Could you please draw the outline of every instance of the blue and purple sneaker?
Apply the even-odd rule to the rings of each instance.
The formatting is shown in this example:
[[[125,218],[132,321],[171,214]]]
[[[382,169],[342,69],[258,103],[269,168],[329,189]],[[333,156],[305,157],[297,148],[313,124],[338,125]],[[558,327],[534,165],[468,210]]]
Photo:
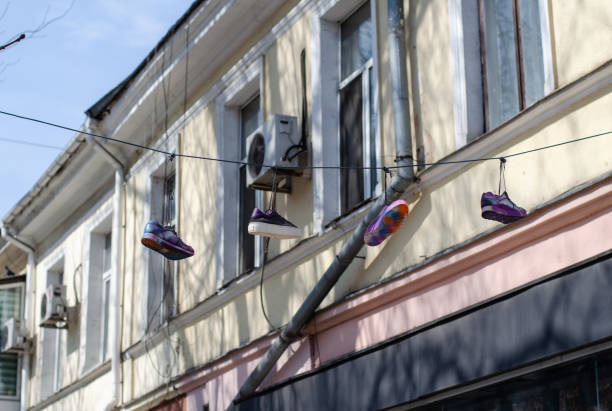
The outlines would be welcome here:
[[[194,252],[193,248],[186,244],[180,239],[175,231],[171,227],[163,226],[155,220],[151,220],[146,224],[141,242],[145,246],[163,255],[167,258],[173,260],[179,260],[193,256]]]
[[[375,246],[381,243],[392,234],[396,232],[409,212],[409,208],[406,202],[400,199],[395,201],[388,205],[382,208],[376,219],[370,223],[364,236],[364,242],[369,246]]]
[[[256,208],[253,211],[248,224],[248,234],[257,235],[281,239],[286,239],[299,238],[301,235],[301,230],[296,226],[282,217],[275,210],[268,210],[264,212]]]
[[[502,193],[501,195],[497,195],[490,192],[482,193],[481,202],[481,209],[483,218],[500,222],[506,224],[516,221],[526,216],[526,211],[511,201],[506,192]]]

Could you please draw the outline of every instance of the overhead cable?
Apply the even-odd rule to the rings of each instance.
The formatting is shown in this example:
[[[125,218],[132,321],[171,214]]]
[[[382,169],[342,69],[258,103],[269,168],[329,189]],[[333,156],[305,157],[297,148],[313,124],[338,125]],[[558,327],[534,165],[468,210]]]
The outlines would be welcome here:
[[[504,158],[510,158],[538,151],[546,150],[560,146],[595,138],[612,134],[612,130],[553,144],[502,156],[487,157],[459,160],[445,160],[433,162],[417,162],[404,166],[342,166],[320,165],[305,165],[281,166],[284,169],[374,169],[386,171],[388,169],[396,169],[408,167],[422,167],[438,165],[467,163],[494,160],[500,161]],[[99,138],[113,142],[151,151],[166,155],[172,158],[177,157],[187,158],[250,166],[248,165],[272,168],[276,168],[279,166],[238,160],[234,160],[172,152],[123,140],[65,126],[42,120],[0,110],[0,114],[38,123],[86,135]]]

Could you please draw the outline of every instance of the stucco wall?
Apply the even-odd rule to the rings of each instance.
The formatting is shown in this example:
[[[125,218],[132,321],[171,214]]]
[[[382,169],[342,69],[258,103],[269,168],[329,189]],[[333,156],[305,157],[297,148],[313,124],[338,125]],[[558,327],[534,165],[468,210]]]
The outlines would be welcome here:
[[[564,0],[548,0],[551,19],[551,39],[553,47],[553,58],[555,62],[555,71],[557,78],[557,85],[561,87],[581,76],[586,74],[612,58],[612,8],[609,1],[605,0],[574,1]]]

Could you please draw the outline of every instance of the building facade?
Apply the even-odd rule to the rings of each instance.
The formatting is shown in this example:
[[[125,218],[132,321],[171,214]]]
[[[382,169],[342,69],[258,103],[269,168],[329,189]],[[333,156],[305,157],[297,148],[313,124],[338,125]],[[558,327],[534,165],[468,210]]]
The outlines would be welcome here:
[[[612,12],[606,0],[584,3],[555,0],[412,0],[403,2],[408,122],[416,176],[402,195],[411,210],[399,231],[377,247],[362,246],[316,311],[255,392],[231,402],[272,345],[391,182],[397,158],[392,96],[397,90],[388,20],[393,2],[353,0],[197,0],[131,75],[87,111],[87,121],[35,186],[2,220],[4,245],[0,256],[19,255],[14,271],[25,274],[21,320],[30,345],[16,357],[19,373],[9,399],[20,400],[21,409],[78,410],[127,409],[192,410],[327,409],[607,409],[612,401],[610,290],[612,283],[612,239],[607,229],[612,223],[612,129]],[[295,118],[281,126],[297,153],[292,160],[301,172],[278,176],[275,209],[303,231],[297,240],[271,240],[266,254],[263,239],[245,233],[251,209],[271,206],[270,172],[255,181],[265,191],[248,188],[255,172],[243,163],[253,148],[253,131],[273,128],[279,114]],[[146,222],[153,219],[174,227],[182,239],[196,250],[192,258],[170,262],[140,243]],[[505,189],[529,215],[506,226],[481,218],[480,194],[497,190],[501,179],[499,157],[505,157]],[[570,144],[555,144],[590,137]]]

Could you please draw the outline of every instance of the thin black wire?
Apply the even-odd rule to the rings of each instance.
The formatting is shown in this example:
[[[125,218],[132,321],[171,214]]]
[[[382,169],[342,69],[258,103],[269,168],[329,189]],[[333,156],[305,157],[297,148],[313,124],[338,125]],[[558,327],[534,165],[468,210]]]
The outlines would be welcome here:
[[[0,137],[0,141],[24,145],[37,147],[44,148],[59,150],[63,150],[63,147],[56,146],[37,143],[34,142],[24,141],[12,139]]]
[[[401,166],[397,165],[393,166],[316,166],[312,165],[308,166],[284,166],[283,169],[356,169],[371,170],[376,169],[380,170],[389,169],[396,169],[412,167],[422,167],[438,165],[458,164],[476,162],[495,160],[499,160],[503,158],[509,158],[573,143],[602,136],[612,134],[612,130],[596,134],[579,138],[520,152],[510,154],[503,156],[474,158],[476,159],[452,160],[420,163],[416,162],[409,165]],[[259,163],[255,163],[239,160],[233,160],[179,153],[172,153],[168,151],[123,140],[77,129],[29,117],[0,110],[0,114],[6,115],[78,133],[83,134],[134,147],[159,153],[170,156],[220,162],[225,163],[241,165],[255,165],[264,167],[273,168],[277,166]]]
[[[263,253],[263,260],[261,269],[259,289],[260,299],[260,303],[263,314],[265,319],[271,328],[275,330],[279,333],[281,332],[280,328],[273,324],[267,313],[264,303],[263,292],[263,288],[264,274],[265,264],[268,254],[268,249],[270,237],[265,237],[263,241],[264,252]]]

